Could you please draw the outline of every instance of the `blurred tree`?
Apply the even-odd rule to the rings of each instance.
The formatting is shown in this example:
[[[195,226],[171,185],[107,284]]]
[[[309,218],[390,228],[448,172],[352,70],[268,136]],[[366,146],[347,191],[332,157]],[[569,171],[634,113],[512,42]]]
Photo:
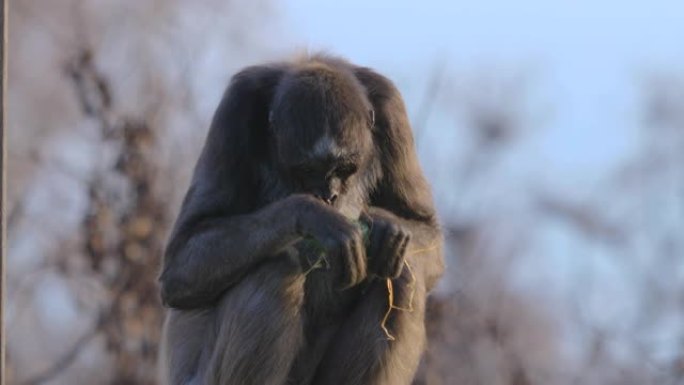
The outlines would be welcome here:
[[[236,69],[272,56],[271,36],[282,35],[270,1],[160,0],[121,2],[111,0],[24,0],[11,2],[8,120],[8,286],[6,316],[9,384],[152,384],[161,317],[155,282],[163,240],[184,192],[211,115],[229,77]],[[521,146],[535,136],[542,108],[532,102],[529,77],[474,73],[449,79],[446,64],[439,64],[426,85],[425,101],[417,115],[419,146],[430,149],[424,168],[431,174],[445,232],[450,264],[439,291],[430,298],[427,328],[431,343],[415,384],[507,384],[684,384],[684,241],[682,237],[684,198],[684,83],[680,74],[665,74],[646,79],[643,86],[642,110],[632,118],[641,125],[639,144],[629,160],[581,194],[556,179],[539,180],[520,164],[545,163]],[[557,294],[560,274],[542,278],[553,271],[542,268],[556,253],[568,253],[571,264],[552,267],[569,276],[566,296]],[[446,117],[437,128],[430,115]]]
[[[648,78],[643,87],[642,109],[633,118],[642,124],[636,150],[622,165],[606,173],[606,178],[596,185],[583,187],[591,192],[581,194],[563,189],[560,184],[521,181],[511,184],[500,169],[507,165],[491,160],[504,159],[516,144],[509,139],[517,135],[488,135],[490,126],[513,134],[526,125],[523,106],[512,107],[496,98],[484,99],[485,104],[514,113],[504,113],[476,107],[473,114],[486,118],[471,120],[468,126],[478,138],[480,123],[485,122],[482,139],[472,142],[473,156],[487,158],[480,162],[469,161],[467,154],[455,163],[465,165],[454,179],[467,191],[473,191],[466,203],[444,218],[451,264],[449,271],[451,287],[433,297],[430,305],[433,311],[427,328],[432,341],[417,384],[684,384],[684,323],[682,294],[684,290],[684,240],[682,236],[684,199],[684,84],[678,75],[667,74]],[[559,238],[547,230],[560,225],[565,241],[561,247],[573,256],[570,270],[578,272],[563,303],[550,303],[544,290],[552,290],[552,286],[533,286],[532,290],[520,291],[519,275],[531,285],[532,270],[541,268],[534,255],[541,245],[559,243]],[[507,193],[495,195],[499,202],[484,194],[488,185]],[[512,190],[526,192],[526,200],[518,200]],[[496,146],[480,146],[496,137]],[[526,98],[514,97],[517,103]]]
[[[162,316],[156,284],[160,256],[167,229],[184,191],[216,102],[233,71],[254,61],[267,59],[273,50],[268,38],[278,25],[268,1],[159,1],[120,2],[107,0],[72,0],[58,3],[36,0],[11,3],[11,45],[9,101],[9,198],[8,313],[8,384],[155,384],[156,359]]]

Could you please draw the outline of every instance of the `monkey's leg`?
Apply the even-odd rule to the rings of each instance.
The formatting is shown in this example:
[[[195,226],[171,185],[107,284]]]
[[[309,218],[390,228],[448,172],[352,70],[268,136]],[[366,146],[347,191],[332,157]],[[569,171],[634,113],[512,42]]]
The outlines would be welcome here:
[[[246,276],[236,285],[226,292],[214,308],[203,312],[171,310],[165,328],[165,352],[162,356],[162,370],[169,374],[162,374],[171,385],[281,385],[285,383],[289,370],[301,344],[302,336],[301,312],[304,289],[304,278],[299,268],[288,261],[266,262]]]
[[[198,366],[209,336],[215,336],[211,331],[215,315],[213,308],[203,310],[183,311],[172,309],[168,310],[164,325],[159,357],[159,376],[160,384],[167,385],[200,385]]]
[[[400,277],[393,281],[394,306],[408,307],[412,297],[412,311],[393,309],[385,325],[395,340],[389,340],[381,325],[388,308],[388,289],[384,280],[377,280],[372,283],[353,312],[340,328],[316,373],[314,384],[321,385],[343,384],[348,385],[396,385],[411,384],[424,349],[426,340],[424,323],[425,307],[425,290],[424,283],[418,280],[413,288],[410,284],[412,278],[406,267]]]
[[[304,278],[300,269],[288,260],[265,263],[247,276],[240,283],[225,294],[216,309],[215,327],[216,339],[210,342],[211,356],[200,367],[204,372],[204,385],[284,385],[293,361],[302,343],[302,307],[304,295]]]

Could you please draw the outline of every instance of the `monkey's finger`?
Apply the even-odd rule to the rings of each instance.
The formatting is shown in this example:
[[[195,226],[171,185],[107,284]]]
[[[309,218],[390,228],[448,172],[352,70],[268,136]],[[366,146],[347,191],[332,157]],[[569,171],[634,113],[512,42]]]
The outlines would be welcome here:
[[[375,272],[379,271],[383,262],[382,250],[387,238],[388,230],[388,226],[384,225],[377,223],[379,224],[374,225],[374,228],[371,234],[370,246],[367,255],[372,264],[372,270]]]
[[[389,242],[383,250],[382,261],[382,265],[379,270],[383,278],[390,278],[393,276],[395,267],[395,261],[397,258],[397,252],[403,240],[402,237],[396,235],[390,239]]]
[[[366,258],[364,250],[363,238],[362,238],[361,234],[355,234],[356,236],[352,239],[351,246],[351,254],[353,266],[351,267],[355,270],[356,274],[353,284],[358,284],[362,282],[366,277]]]
[[[399,277],[404,267],[404,263],[406,258],[406,252],[411,236],[407,234],[400,243],[398,248],[396,252],[396,257],[394,261],[394,266],[392,272],[392,278],[394,279]]]
[[[358,282],[359,278],[359,272],[357,268],[357,259],[355,247],[352,241],[348,241],[346,244],[344,257],[345,269],[347,273],[347,279],[343,282],[346,282],[347,287],[353,286]]]
[[[367,258],[365,252],[365,247],[362,236],[355,240],[355,250],[354,254],[356,263],[356,268],[358,272],[358,279],[357,283],[361,283],[366,278],[367,274]]]

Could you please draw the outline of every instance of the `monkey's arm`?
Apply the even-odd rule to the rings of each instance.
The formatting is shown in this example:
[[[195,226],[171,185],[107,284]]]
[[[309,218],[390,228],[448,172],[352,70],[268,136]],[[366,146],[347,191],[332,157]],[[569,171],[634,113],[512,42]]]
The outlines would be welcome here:
[[[360,229],[332,208],[309,195],[295,194],[266,206],[252,213],[224,217],[193,212],[191,203],[184,206],[164,257],[164,268],[160,277],[162,300],[168,306],[181,309],[201,308],[212,304],[222,292],[239,281],[252,267],[268,258],[276,256],[289,245],[305,236],[310,236],[320,241],[327,251],[344,261],[345,279],[351,286],[360,282],[366,277],[365,254],[363,250],[363,236]]]
[[[404,258],[418,278],[423,280],[428,291],[432,289],[442,275],[445,268],[443,254],[443,240],[441,231],[437,222],[434,218],[419,219],[406,219],[394,214],[387,210],[377,207],[371,207],[367,213],[375,222],[389,223],[388,229],[384,229],[385,235],[380,234],[378,242],[386,242],[393,237],[387,235],[387,233],[402,231],[410,234],[410,238],[404,250],[400,251],[398,255],[390,255],[388,259],[381,263],[399,263],[399,269],[396,274],[400,274]],[[392,261],[398,257],[398,261]],[[387,247],[392,245],[383,245]]]
[[[162,300],[165,305],[181,309],[200,308],[212,304],[219,294],[239,280],[246,271],[266,258],[273,256],[300,237],[296,218],[295,203],[286,199],[268,205],[253,213],[228,217],[219,217],[199,219],[175,231],[171,238],[165,253],[163,270],[160,279]]]

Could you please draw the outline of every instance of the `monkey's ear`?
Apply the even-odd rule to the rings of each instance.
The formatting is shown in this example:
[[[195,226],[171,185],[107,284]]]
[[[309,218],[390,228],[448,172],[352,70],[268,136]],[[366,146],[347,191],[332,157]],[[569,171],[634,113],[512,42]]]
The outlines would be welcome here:
[[[259,164],[269,156],[269,109],[275,88],[285,71],[285,66],[251,66],[234,75],[215,113],[201,154],[195,169],[189,190],[186,196],[175,228],[190,226],[194,227],[198,222],[210,217],[233,215],[249,211],[252,207],[254,194],[250,194],[256,186]]]
[[[378,185],[371,197],[371,204],[385,208],[405,218],[429,221],[435,221],[435,213],[431,191],[419,164],[415,148],[413,136],[403,100],[398,90],[390,80],[368,68],[355,68],[354,72],[357,78],[366,89],[370,101],[373,106],[373,136],[376,149],[380,154],[382,166],[382,176]]]

